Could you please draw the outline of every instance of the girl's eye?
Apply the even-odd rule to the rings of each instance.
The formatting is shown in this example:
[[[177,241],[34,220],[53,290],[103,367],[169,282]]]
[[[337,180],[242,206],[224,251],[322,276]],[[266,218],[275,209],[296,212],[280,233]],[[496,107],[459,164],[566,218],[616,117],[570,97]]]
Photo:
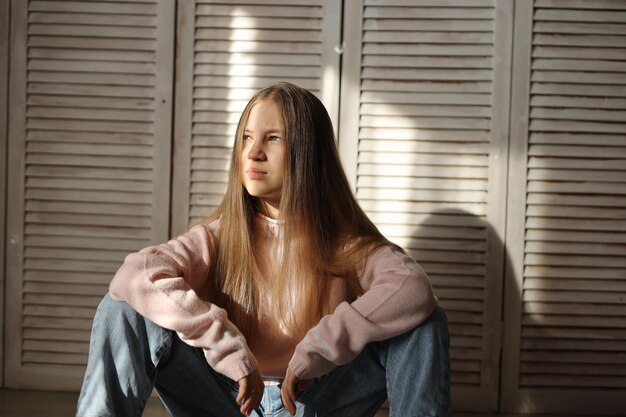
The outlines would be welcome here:
[[[251,139],[251,136],[249,135],[243,135],[243,137],[242,137],[244,141]]]
[[[275,136],[271,136],[267,139],[270,141],[277,141],[281,139],[279,136],[277,136],[273,135]]]

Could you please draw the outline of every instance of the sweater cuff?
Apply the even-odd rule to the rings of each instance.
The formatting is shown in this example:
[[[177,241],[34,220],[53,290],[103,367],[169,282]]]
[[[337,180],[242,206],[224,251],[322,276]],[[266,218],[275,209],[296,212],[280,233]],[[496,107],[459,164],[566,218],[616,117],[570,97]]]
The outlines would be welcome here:
[[[206,349],[203,349],[209,365],[216,371],[236,382],[253,372],[258,367],[258,363],[252,354],[248,349],[241,351],[239,357],[231,357],[225,358],[213,366],[207,354],[210,352]]]
[[[296,349],[292,358],[289,363],[288,367],[299,380],[303,380],[312,379],[327,374],[336,367],[336,364],[326,359],[317,353],[312,351],[310,352],[305,352],[301,343],[296,348]]]
[[[296,377],[300,380],[304,380],[309,372],[310,366],[310,362],[308,356],[298,347],[296,347],[294,354],[289,362],[288,367]]]

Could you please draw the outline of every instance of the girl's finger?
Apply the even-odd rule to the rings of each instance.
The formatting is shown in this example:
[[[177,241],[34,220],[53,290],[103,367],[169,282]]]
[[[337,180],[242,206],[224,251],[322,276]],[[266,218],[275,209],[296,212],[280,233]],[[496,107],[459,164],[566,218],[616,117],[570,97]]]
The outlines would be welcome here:
[[[242,405],[240,409],[241,413],[246,415],[250,415],[254,409],[256,409],[260,404],[262,400],[263,393],[263,389],[257,389],[256,391],[252,391],[249,396],[247,396],[245,401]]]
[[[295,389],[295,384],[290,384],[287,388],[287,394],[289,398],[289,407],[288,412],[289,410],[290,414],[295,415],[295,399],[296,397],[294,387]]]
[[[247,391],[248,387],[247,380],[244,378],[239,381],[239,389],[236,401],[239,405],[247,396]]]
[[[293,405],[290,398],[288,398],[288,394],[287,394],[286,390],[281,390],[281,397],[285,410],[291,414],[293,415],[292,411],[292,407]]]
[[[253,403],[254,397],[248,397],[240,409],[241,412],[247,416],[249,416],[254,408]]]

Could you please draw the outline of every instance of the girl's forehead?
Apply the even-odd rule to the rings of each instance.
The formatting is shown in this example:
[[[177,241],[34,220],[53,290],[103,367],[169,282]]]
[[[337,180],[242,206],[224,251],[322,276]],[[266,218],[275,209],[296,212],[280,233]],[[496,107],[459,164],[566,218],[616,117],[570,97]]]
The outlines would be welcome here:
[[[248,129],[253,126],[266,127],[271,127],[279,129],[283,129],[283,115],[278,103],[269,99],[264,99],[257,102],[251,106],[245,121],[244,129]]]

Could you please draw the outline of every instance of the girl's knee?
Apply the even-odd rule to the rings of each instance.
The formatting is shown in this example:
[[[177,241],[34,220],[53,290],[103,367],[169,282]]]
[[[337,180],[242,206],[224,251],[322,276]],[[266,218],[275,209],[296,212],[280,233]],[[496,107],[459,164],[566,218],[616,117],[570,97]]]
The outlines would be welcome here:
[[[426,321],[432,326],[439,330],[445,330],[447,333],[448,325],[447,316],[444,309],[439,305],[437,305],[431,314]]]
[[[414,343],[422,344],[426,341],[435,341],[442,342],[447,346],[449,342],[448,323],[446,314],[444,310],[441,306],[437,305],[431,314],[421,323],[404,335],[406,339],[410,340]]]
[[[135,316],[138,314],[132,307],[125,302],[121,301],[115,300],[111,297],[110,293],[107,293],[103,298],[99,304],[96,311],[96,316],[105,316],[110,319],[120,318],[124,317]]]
[[[447,316],[444,309],[441,306],[437,305],[431,314],[422,325],[417,327],[422,327],[423,325],[425,331],[429,333],[435,339],[441,339],[448,343],[449,338],[448,327],[448,323]]]

